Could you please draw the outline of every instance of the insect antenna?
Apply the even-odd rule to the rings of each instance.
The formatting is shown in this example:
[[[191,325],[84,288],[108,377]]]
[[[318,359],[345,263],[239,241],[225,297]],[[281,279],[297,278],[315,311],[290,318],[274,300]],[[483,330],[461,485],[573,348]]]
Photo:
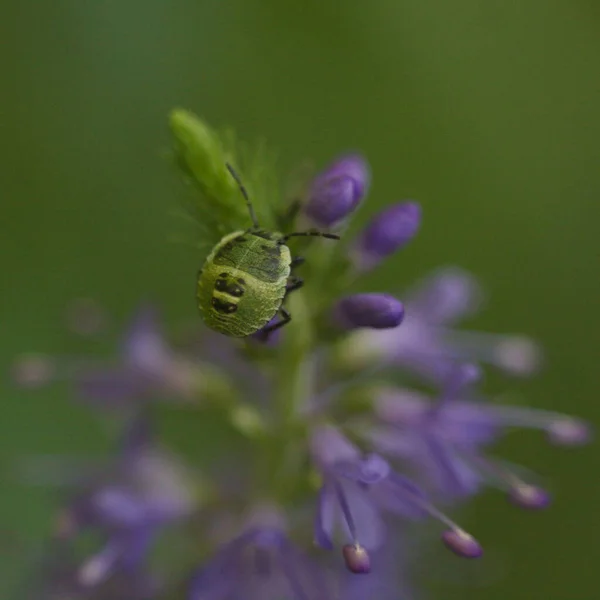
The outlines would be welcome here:
[[[326,233],[318,231],[310,230],[312,231],[299,232],[295,232],[287,234],[280,239],[280,243],[285,243],[289,238],[294,237],[304,237],[309,236],[322,237],[335,240],[340,240],[340,236],[335,234]]]
[[[245,199],[253,225],[254,229],[259,229],[259,224],[251,201],[249,197],[248,193],[239,176],[232,166],[228,163],[225,164],[227,168],[238,185],[241,192]]]

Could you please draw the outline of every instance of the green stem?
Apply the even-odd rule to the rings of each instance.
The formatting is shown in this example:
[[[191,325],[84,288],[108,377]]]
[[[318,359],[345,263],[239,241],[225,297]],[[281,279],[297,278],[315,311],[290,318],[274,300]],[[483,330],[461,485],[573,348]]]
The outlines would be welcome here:
[[[279,425],[286,428],[293,424],[298,410],[308,399],[311,389],[311,379],[310,366],[307,359],[312,343],[311,317],[303,291],[299,291],[289,296],[288,307],[293,319],[284,330],[283,341],[279,356],[276,377],[278,382],[277,389],[278,417]]]
[[[288,307],[293,320],[286,327],[277,363],[277,371],[275,375],[277,380],[276,411],[273,435],[274,468],[271,479],[277,496],[281,501],[288,495],[291,481],[290,474],[295,477],[304,457],[305,442],[303,432],[299,431],[298,414],[302,406],[309,401],[312,390],[312,366],[309,362],[309,355],[312,344],[311,318],[304,293],[300,290],[289,296]]]

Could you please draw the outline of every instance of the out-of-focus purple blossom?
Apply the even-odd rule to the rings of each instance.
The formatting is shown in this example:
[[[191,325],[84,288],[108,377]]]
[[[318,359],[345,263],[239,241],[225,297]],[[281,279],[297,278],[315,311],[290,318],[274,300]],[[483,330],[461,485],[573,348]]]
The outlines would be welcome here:
[[[382,452],[404,459],[443,497],[459,498],[473,494],[485,483],[495,485],[507,491],[514,502],[529,508],[541,508],[548,504],[547,494],[535,486],[524,481],[517,475],[519,470],[485,455],[486,448],[510,428],[517,427],[537,428],[545,431],[551,442],[573,445],[587,441],[591,434],[587,425],[578,419],[552,412],[492,404],[479,399],[470,399],[469,378],[464,378],[464,387],[457,386],[455,377],[450,379],[445,393],[437,402],[418,392],[402,388],[380,389],[374,404],[375,414],[384,426],[373,428],[368,434],[372,443]],[[473,369],[467,365],[458,368],[464,375]],[[557,430],[568,433],[563,437],[554,435]]]
[[[402,303],[391,295],[378,293],[365,293],[344,297],[337,302],[333,309],[333,320],[340,327],[347,330],[361,328],[384,329],[397,327],[401,324],[404,314],[404,309]]]
[[[73,383],[78,398],[103,409],[136,409],[147,400],[160,399],[181,403],[196,402],[205,394],[228,394],[233,391],[228,381],[209,365],[210,361],[201,362],[198,357],[175,350],[168,345],[159,326],[157,311],[149,306],[144,306],[136,312],[123,337],[117,361],[107,363],[78,359],[58,359],[42,355],[25,355],[16,360],[13,366],[13,381],[25,387],[40,387],[57,379],[65,379]],[[227,368],[231,365],[235,368],[235,360],[220,363]],[[218,354],[220,346],[216,343],[212,349],[213,353]]]
[[[196,571],[191,580],[186,597],[189,600],[232,600],[241,597],[251,600],[278,600],[283,597],[295,600],[330,600],[332,592],[324,573],[290,542],[284,532],[276,528],[264,527],[256,527],[247,530],[224,546],[208,563]]]
[[[168,346],[159,327],[157,313],[152,307],[147,306],[141,308],[135,315],[125,335],[121,349],[121,361],[116,367],[108,367],[104,366],[82,370],[76,377],[76,384],[80,394],[84,398],[110,404],[167,394],[172,397],[190,398],[201,389],[202,379],[198,367],[186,357],[175,352]]]
[[[381,262],[408,244],[418,232],[421,221],[421,208],[417,202],[408,201],[394,204],[387,208],[376,216],[361,233],[356,241],[352,250],[352,257],[355,268],[361,272],[373,269]]]
[[[128,428],[122,440],[120,451],[115,461],[100,471],[96,470],[87,480],[84,473],[80,474],[80,489],[75,490],[70,500],[57,519],[55,531],[56,541],[64,544],[87,531],[95,531],[104,538],[102,546],[96,553],[81,560],[70,577],[72,584],[78,593],[91,592],[115,578],[137,578],[145,570],[147,557],[159,532],[165,527],[189,516],[197,504],[197,495],[189,474],[175,459],[155,445],[146,420],[139,418]]]
[[[191,512],[197,499],[194,484],[188,472],[176,459],[155,444],[146,419],[141,418],[134,421],[123,438],[120,451],[113,463],[107,466],[103,474],[95,476],[73,499],[63,515],[70,520],[73,533],[89,527],[101,527],[107,530],[129,530],[165,524],[182,519]]]
[[[59,540],[55,540],[45,549],[37,567],[35,578],[29,578],[23,585],[18,597],[27,600],[54,600],[61,598],[72,600],[150,600],[159,596],[164,586],[160,577],[150,571],[145,564],[136,564],[127,561],[113,564],[109,574],[103,572],[102,558],[98,556],[92,557],[89,562],[82,565],[73,548]],[[108,551],[104,558],[108,559]]]
[[[307,201],[303,208],[305,213],[313,223],[319,226],[329,228],[339,223],[355,210],[367,192],[370,180],[370,174],[368,165],[365,159],[359,155],[348,155],[337,160],[315,178],[312,183]]]
[[[435,272],[414,290],[405,295],[405,316],[401,327],[390,330],[375,331],[366,329],[352,333],[343,351],[343,359],[351,363],[380,360],[387,361],[439,383],[449,375],[457,362],[482,362],[491,364],[510,375],[525,376],[537,371],[541,358],[540,348],[531,340],[519,335],[501,335],[460,331],[450,327],[460,319],[474,313],[480,304],[481,293],[478,285],[471,275],[457,268],[447,268]]]

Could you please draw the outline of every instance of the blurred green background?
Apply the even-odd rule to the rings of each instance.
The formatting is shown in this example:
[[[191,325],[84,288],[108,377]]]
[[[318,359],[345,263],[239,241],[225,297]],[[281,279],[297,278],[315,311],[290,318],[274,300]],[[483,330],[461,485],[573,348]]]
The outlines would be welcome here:
[[[175,223],[167,216],[182,188],[162,153],[170,146],[165,116],[174,105],[192,109],[216,126],[232,124],[244,139],[265,136],[280,152],[283,168],[309,157],[321,165],[346,149],[360,149],[369,157],[374,176],[371,196],[361,212],[362,220],[390,200],[417,198],[424,206],[424,226],[417,240],[368,282],[372,287],[397,291],[438,264],[456,263],[477,273],[490,293],[488,308],[472,325],[482,330],[531,333],[545,346],[547,365],[543,375],[530,382],[491,381],[490,392],[515,392],[530,405],[579,414],[594,421],[599,413],[600,187],[600,5],[589,0],[373,0],[279,2],[275,0],[103,0],[7,1],[0,6],[0,273],[0,356],[5,374],[13,355],[32,350],[67,354],[80,350],[64,333],[64,308],[74,296],[92,296],[123,319],[143,296],[157,300],[172,323],[197,315],[192,292],[198,260],[192,251],[166,242]],[[525,514],[508,506],[500,494],[486,494],[465,513],[465,522],[489,549],[483,574],[474,584],[454,562],[422,564],[438,599],[592,600],[598,597],[599,465],[595,446],[570,451],[550,449],[537,434],[516,436],[503,445],[503,454],[546,475],[557,495],[554,507],[545,514]],[[1,397],[0,446],[4,466],[21,453],[92,451],[102,447],[102,429],[83,409],[73,408],[60,390],[36,395],[3,386]],[[35,542],[48,528],[51,496],[43,490],[23,488],[4,475],[0,497],[0,525],[8,550],[1,577],[14,579]]]

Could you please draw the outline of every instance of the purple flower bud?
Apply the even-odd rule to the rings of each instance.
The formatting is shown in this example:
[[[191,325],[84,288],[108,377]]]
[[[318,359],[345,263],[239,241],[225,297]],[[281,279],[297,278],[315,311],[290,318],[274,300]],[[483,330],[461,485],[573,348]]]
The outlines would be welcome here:
[[[509,499],[516,505],[522,508],[532,510],[540,510],[546,508],[550,503],[550,495],[544,490],[536,486],[524,483],[520,483],[512,488],[509,493]]]
[[[346,566],[353,574],[368,574],[371,570],[370,558],[368,552],[360,544],[356,543],[354,544],[348,544],[343,547],[342,552]]]
[[[453,528],[445,531],[442,535],[442,540],[448,548],[456,554],[464,558],[478,558],[483,554],[483,550],[481,546],[474,537],[462,530]]]
[[[307,216],[317,225],[325,227],[330,227],[342,220],[354,211],[364,196],[369,185],[370,175],[368,165],[360,155],[349,155],[339,159],[316,177],[312,184],[309,197],[304,209]]]
[[[338,325],[345,329],[352,329],[364,327],[379,329],[396,328],[402,321],[404,314],[404,309],[402,303],[392,296],[386,294],[366,293],[345,297],[338,301],[334,309],[334,318]]]
[[[410,242],[417,232],[421,221],[421,209],[418,203],[409,201],[394,204],[377,215],[363,231],[356,243],[354,261],[357,268],[362,271],[370,270],[376,266],[383,260]]]

